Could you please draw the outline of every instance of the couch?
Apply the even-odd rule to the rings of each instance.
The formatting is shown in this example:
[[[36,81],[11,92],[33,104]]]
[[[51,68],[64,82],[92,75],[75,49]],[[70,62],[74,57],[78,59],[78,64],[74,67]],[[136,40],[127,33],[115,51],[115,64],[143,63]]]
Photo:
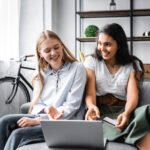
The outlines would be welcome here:
[[[41,143],[39,143],[26,145],[16,149],[19,150],[36,150],[34,149],[43,150],[88,150],[88,148],[83,149],[81,148],[48,148],[45,142]],[[143,83],[143,85],[141,85],[140,90],[140,99],[139,106],[145,105],[146,104],[150,104],[150,81],[148,80],[144,80]],[[126,144],[122,143],[114,142],[108,142],[106,145],[105,150],[137,150],[137,148],[131,145]],[[23,113],[26,113],[28,108],[28,105],[30,104],[24,104],[21,109]]]

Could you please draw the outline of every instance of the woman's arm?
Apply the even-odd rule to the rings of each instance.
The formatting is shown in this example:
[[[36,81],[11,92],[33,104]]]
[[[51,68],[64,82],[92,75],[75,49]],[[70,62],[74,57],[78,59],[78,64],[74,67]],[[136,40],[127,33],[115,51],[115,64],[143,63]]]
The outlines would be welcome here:
[[[138,83],[135,77],[135,72],[131,72],[131,74],[130,74],[128,83],[127,88],[127,99],[124,112],[118,116],[116,124],[116,127],[121,130],[128,124],[129,120],[130,117],[133,111],[134,111],[138,104]]]
[[[95,79],[95,75],[94,71],[90,69],[86,69],[87,80],[86,89],[86,97],[85,101],[86,99],[86,104],[88,108],[92,105],[96,105],[96,90]]]
[[[85,117],[86,120],[97,120],[95,119],[99,118],[100,114],[99,110],[96,105],[96,87],[95,83],[96,83],[95,75],[94,71],[90,69],[86,69],[87,78],[86,91],[86,95],[85,99],[86,103],[88,109]]]
[[[135,77],[135,73],[133,71],[130,75],[127,88],[127,101],[125,107],[125,114],[129,115],[130,116],[133,111],[134,111],[138,104],[138,99],[139,99],[138,95],[139,95],[138,85],[137,81]]]

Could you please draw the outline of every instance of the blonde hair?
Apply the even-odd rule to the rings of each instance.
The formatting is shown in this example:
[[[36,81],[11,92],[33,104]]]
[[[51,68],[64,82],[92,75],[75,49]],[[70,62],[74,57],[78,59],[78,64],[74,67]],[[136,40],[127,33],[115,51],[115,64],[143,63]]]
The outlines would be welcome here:
[[[59,41],[63,48],[63,61],[65,62],[69,62],[71,63],[78,60],[72,55],[72,53],[70,51],[65,45],[62,41],[57,34],[52,31],[46,30],[47,31],[43,31],[40,35],[39,39],[37,40],[36,49],[37,65],[36,73],[34,77],[32,82],[34,86],[34,82],[37,78],[40,82],[40,89],[38,95],[32,99],[29,111],[30,114],[31,112],[33,107],[36,102],[38,101],[43,89],[44,83],[44,79],[42,73],[41,75],[41,71],[43,71],[47,68],[49,64],[41,57],[39,53],[41,46],[42,43],[46,40],[51,38],[55,39]]]

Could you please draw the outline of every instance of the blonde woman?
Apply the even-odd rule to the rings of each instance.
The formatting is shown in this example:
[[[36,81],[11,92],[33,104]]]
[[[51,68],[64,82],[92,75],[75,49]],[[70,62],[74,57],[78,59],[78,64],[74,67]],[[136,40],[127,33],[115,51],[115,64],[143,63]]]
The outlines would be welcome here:
[[[85,71],[84,66],[77,61],[58,36],[54,32],[50,31],[46,31],[42,32],[37,42],[36,48],[36,52],[38,65],[36,76],[34,78],[33,83],[34,87],[33,98],[30,109],[30,114],[25,115],[21,114],[8,115],[1,118],[0,121],[0,150],[14,150],[18,147],[31,143],[38,142],[43,142],[44,139],[40,123],[41,118],[54,119],[74,119],[78,111],[82,101],[82,98],[86,81],[86,75]]]

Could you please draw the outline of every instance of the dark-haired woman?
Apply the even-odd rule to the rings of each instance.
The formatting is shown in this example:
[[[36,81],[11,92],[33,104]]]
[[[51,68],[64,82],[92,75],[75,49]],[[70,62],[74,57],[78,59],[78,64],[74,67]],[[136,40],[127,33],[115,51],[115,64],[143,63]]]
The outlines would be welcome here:
[[[143,77],[143,73],[144,71],[142,62],[136,57],[130,54],[129,52],[126,35],[123,29],[119,24],[114,23],[105,26],[98,34],[97,43],[97,47],[94,55],[87,57],[84,63],[87,73],[86,101],[87,107],[88,109],[85,118],[87,120],[94,120],[108,116],[116,119],[115,127],[108,124],[104,122],[104,136],[109,140],[117,140],[125,142],[129,144],[137,145],[139,149],[146,150],[150,149],[150,146],[148,142],[142,142],[147,140],[150,135],[149,130],[150,127],[145,115],[147,111],[148,114],[149,105],[137,108],[139,96],[138,98],[139,86]],[[141,120],[142,119],[146,120],[144,124],[144,130]],[[142,148],[144,144],[144,149]]]

